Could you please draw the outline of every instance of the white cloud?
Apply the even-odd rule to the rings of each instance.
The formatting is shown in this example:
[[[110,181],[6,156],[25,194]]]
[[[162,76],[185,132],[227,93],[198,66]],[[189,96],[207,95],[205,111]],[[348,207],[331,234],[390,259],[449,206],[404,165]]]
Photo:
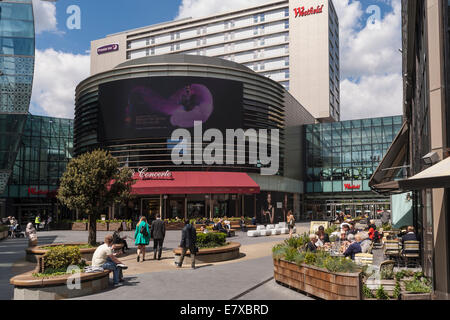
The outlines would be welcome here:
[[[32,0],[33,6],[35,25],[35,30],[36,34],[40,34],[43,32],[51,32],[58,33],[56,13],[56,7],[55,3],[53,3],[46,1],[36,0]]]
[[[393,116],[402,114],[402,102],[403,98],[402,83],[402,78],[401,74],[390,74],[385,76],[383,75],[363,76],[358,83],[345,79],[341,84],[341,108],[342,120],[346,120],[376,117]]]
[[[225,0],[227,1],[219,0],[183,0],[179,8],[177,19],[186,18],[190,17],[195,18],[203,17],[223,12],[238,10],[242,8],[255,6],[260,5],[266,3],[272,2],[275,0]]]
[[[81,81],[89,76],[90,70],[90,57],[87,55],[76,55],[69,53],[60,52],[53,49],[47,49],[44,51],[36,50],[36,63],[32,99],[32,104],[43,111],[46,115],[55,117],[74,118],[75,92],[75,88]]]

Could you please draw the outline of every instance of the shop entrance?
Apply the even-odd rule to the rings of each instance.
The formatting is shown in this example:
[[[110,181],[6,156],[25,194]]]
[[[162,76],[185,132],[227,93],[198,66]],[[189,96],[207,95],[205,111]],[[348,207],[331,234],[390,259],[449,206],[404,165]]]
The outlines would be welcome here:
[[[159,197],[145,198],[141,199],[141,217],[142,215],[146,216],[146,217],[149,222],[154,220],[156,219],[156,215],[160,213],[160,197],[158,196]]]

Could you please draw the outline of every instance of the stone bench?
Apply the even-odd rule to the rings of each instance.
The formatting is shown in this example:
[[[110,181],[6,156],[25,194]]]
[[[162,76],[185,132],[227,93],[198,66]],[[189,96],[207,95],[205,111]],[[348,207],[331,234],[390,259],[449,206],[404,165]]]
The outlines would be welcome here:
[[[215,248],[199,249],[199,251],[196,255],[196,262],[203,263],[208,263],[226,261],[235,259],[240,257],[240,250],[241,244],[236,242],[232,242],[222,247]],[[177,248],[173,250],[175,262],[179,263],[181,256],[182,250],[181,248]],[[185,257],[183,264],[189,265],[191,264],[190,251],[188,250]]]
[[[70,290],[67,284],[69,277],[71,277],[69,284],[75,285],[74,276],[70,274],[48,278],[37,278],[32,275],[34,271],[13,277],[10,281],[10,285],[14,285],[14,300],[58,300],[79,297],[89,295],[103,291],[109,287],[109,273],[112,271],[106,270],[105,271],[96,273],[83,273],[79,274],[80,278],[80,284],[81,288]]]
[[[35,262],[37,262],[39,256],[43,256],[46,252],[47,254],[48,249],[44,249],[42,248],[50,247],[63,246],[61,245],[67,246],[71,246],[86,245],[86,243],[59,243],[61,244],[56,244],[44,245],[32,247],[25,249],[26,253],[26,261],[34,263]],[[80,248],[81,255],[83,259],[87,261],[91,261],[94,253],[97,248],[95,247],[93,248]],[[120,245],[115,245],[118,246]]]

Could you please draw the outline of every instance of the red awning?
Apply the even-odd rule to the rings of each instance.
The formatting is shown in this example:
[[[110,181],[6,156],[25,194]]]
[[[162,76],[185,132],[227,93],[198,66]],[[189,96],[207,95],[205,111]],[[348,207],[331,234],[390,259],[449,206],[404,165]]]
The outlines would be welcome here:
[[[136,182],[132,188],[132,193],[136,195],[171,194],[256,194],[260,193],[260,187],[245,173],[223,172],[171,172],[171,179],[148,179],[146,180],[140,179],[139,174],[135,175]]]

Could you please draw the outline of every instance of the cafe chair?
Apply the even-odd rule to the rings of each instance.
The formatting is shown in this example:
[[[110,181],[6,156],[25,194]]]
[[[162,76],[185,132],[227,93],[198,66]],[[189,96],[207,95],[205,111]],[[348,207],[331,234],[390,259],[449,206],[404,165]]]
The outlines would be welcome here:
[[[385,260],[387,261],[383,261],[380,265],[380,275],[383,271],[384,272],[387,274],[393,274],[396,263],[394,260]]]
[[[358,253],[360,254],[355,254],[355,263],[360,266],[371,265],[373,264],[373,254],[363,253]]]
[[[401,255],[402,259],[403,257],[404,265],[407,267],[418,267],[420,264],[420,241],[404,241],[403,248]]]
[[[387,259],[393,260],[395,261],[397,266],[400,264],[401,252],[400,244],[398,240],[386,240],[384,244],[385,248],[384,249],[384,254],[389,258]]]

